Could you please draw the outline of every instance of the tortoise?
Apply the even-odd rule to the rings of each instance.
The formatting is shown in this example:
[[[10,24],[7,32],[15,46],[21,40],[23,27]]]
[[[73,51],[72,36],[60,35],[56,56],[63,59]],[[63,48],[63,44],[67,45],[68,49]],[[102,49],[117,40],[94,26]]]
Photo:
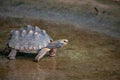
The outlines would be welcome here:
[[[66,39],[62,39],[54,41],[53,40],[46,32],[45,30],[41,30],[39,27],[35,26],[36,27],[29,25],[25,26],[27,27],[22,27],[17,30],[13,30],[11,31],[8,39],[6,45],[10,50],[9,54],[8,55],[8,59],[13,60],[11,59],[15,59],[15,57],[17,53],[17,52],[32,53],[37,53],[36,57],[35,57],[34,61],[38,62],[48,51],[50,56],[55,56],[56,54],[57,48],[61,48],[62,47],[68,43],[68,40]]]

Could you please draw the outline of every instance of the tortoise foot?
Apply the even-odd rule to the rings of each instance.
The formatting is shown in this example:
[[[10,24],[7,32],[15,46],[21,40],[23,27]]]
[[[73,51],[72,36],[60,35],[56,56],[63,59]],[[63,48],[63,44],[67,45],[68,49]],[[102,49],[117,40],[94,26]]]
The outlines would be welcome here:
[[[39,60],[38,59],[34,59],[34,62],[39,62]]]
[[[7,58],[10,60],[14,60],[15,58],[16,57],[11,57],[13,56]]]

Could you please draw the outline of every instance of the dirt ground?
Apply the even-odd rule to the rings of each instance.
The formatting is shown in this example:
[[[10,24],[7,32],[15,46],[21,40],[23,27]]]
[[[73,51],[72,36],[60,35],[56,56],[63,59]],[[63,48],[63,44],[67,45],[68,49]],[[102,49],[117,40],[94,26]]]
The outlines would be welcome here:
[[[73,0],[57,0],[59,1],[51,0],[45,0],[47,1],[39,0],[31,0],[27,2],[26,0],[12,0],[11,2],[8,0],[5,1],[1,0],[0,4],[0,48],[1,52],[0,57],[0,80],[119,80],[120,78],[120,22],[119,16],[120,9],[120,5],[119,1],[115,0]],[[34,54],[19,54],[16,56],[16,60],[11,60],[13,61],[8,60],[5,55],[2,55],[2,51],[5,47],[5,43],[10,31],[14,29],[18,29],[19,27],[28,25],[29,24],[30,24],[34,26],[38,26],[42,29],[45,29],[50,36],[55,40],[65,38],[69,40],[69,44],[62,48],[57,51],[57,56],[55,57],[50,57],[46,56],[38,63],[33,62],[33,60],[35,56]],[[40,16],[39,14],[39,10],[41,14]]]

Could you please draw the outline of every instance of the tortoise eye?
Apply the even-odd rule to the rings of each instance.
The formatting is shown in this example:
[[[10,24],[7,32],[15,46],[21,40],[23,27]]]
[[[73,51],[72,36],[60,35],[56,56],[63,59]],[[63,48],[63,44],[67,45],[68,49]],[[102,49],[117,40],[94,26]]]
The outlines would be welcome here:
[[[62,42],[67,43],[68,43],[68,40],[65,40]]]
[[[53,42],[53,40],[50,40],[50,42]]]
[[[66,41],[64,40],[64,42],[68,42]]]

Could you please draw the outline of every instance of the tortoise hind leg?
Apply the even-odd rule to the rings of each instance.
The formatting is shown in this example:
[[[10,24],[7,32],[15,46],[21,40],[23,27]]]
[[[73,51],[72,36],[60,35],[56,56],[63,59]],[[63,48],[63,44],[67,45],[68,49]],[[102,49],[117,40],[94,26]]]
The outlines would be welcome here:
[[[15,59],[15,57],[17,53],[18,52],[14,49],[12,49],[8,56],[8,57],[10,60]]]

